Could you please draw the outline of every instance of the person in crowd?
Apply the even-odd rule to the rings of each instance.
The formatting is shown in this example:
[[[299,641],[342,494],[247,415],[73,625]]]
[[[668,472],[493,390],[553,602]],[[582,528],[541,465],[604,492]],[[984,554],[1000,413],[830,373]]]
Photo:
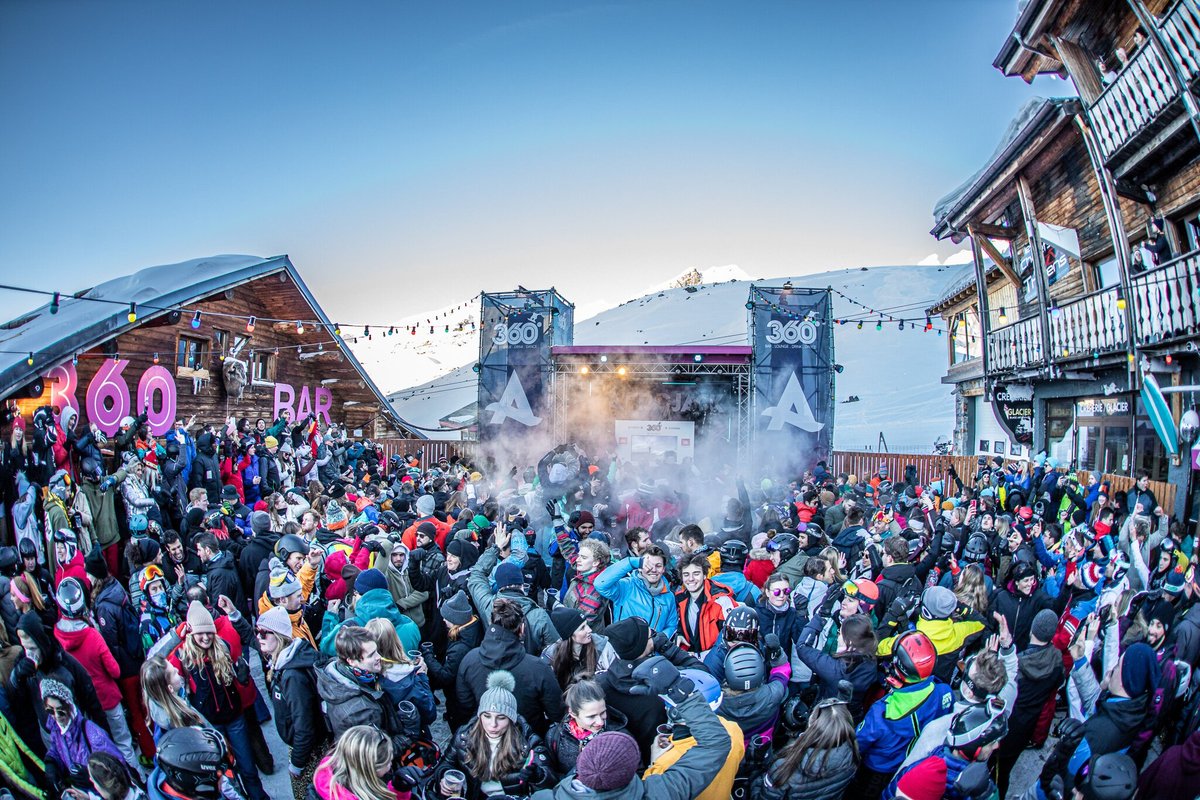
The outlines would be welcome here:
[[[379,570],[371,568],[360,572],[354,580],[353,592],[345,609],[336,607],[328,609],[324,615],[319,643],[321,652],[328,656],[335,653],[336,636],[344,626],[364,627],[373,618],[384,618],[392,623],[406,652],[417,649],[420,642],[420,632],[417,626],[396,607],[387,588],[386,578]],[[339,612],[345,616],[339,619]]]
[[[81,788],[88,786],[87,765],[89,756],[97,752],[108,752],[123,765],[128,766],[115,744],[103,728],[80,713],[74,695],[68,687],[49,677],[40,684],[41,699],[45,709],[49,742],[46,753],[45,764],[47,782],[59,792],[64,792],[68,787]]]
[[[243,658],[234,659],[228,643],[217,635],[217,628],[212,613],[198,601],[192,601],[188,607],[185,635],[179,649],[170,657],[183,675],[189,702],[200,712],[207,722],[226,736],[234,753],[237,770],[252,800],[266,799],[243,713],[241,688],[251,682],[249,667]],[[228,616],[238,613],[231,600],[223,595],[219,601]]]
[[[153,800],[169,800],[173,798],[193,798],[197,800],[243,800],[244,796],[234,776],[229,762],[230,754],[225,738],[215,729],[197,726],[186,726],[170,730],[160,739],[155,768],[147,782],[149,797]]]
[[[842,797],[846,787],[854,776],[859,758],[854,722],[845,701],[839,698],[827,698],[817,703],[810,714],[805,731],[776,754],[774,762],[754,786],[750,796],[756,800],[817,800]]]
[[[275,724],[281,740],[290,748],[288,768],[296,797],[306,791],[329,736],[316,683],[317,652],[308,640],[294,636],[293,623],[283,606],[277,606],[259,616],[255,624],[255,634],[264,665],[264,677],[271,700]]]
[[[125,720],[121,691],[118,682],[122,671],[99,630],[92,625],[83,587],[75,578],[66,578],[59,585],[56,597],[61,616],[54,630],[55,637],[67,653],[74,657],[87,671],[106,719],[108,729],[127,765],[138,765],[133,749],[131,734]]]
[[[525,576],[518,561],[524,563],[528,556],[522,555],[513,560],[519,548],[514,542],[524,545],[524,535],[519,532],[515,534],[502,525],[493,532],[493,544],[484,550],[470,572],[467,585],[473,604],[482,616],[490,617],[493,605],[497,599],[503,598],[519,607],[525,622],[522,633],[524,646],[530,655],[538,655],[559,638],[546,610],[537,604],[527,593]]]
[[[157,744],[165,733],[176,728],[208,726],[208,722],[187,702],[186,686],[182,672],[163,657],[152,656],[143,663],[140,672],[143,703],[147,710],[147,724],[152,731]]]
[[[600,594],[595,587],[595,580],[611,563],[611,551],[608,545],[597,538],[588,538],[580,543],[571,561],[572,571],[567,589],[562,598],[563,605],[579,610],[592,630],[597,633],[602,633],[604,628],[611,620],[611,606],[609,600]]]
[[[460,709],[474,708],[487,689],[488,676],[497,670],[504,670],[512,674],[516,682],[514,690],[519,713],[535,733],[543,734],[551,723],[561,719],[564,709],[561,690],[550,666],[539,658],[528,654],[523,645],[526,623],[520,604],[503,597],[496,600],[491,606],[491,623],[487,629],[480,647],[468,653],[462,660],[455,689]]]
[[[707,557],[701,554],[685,555],[679,565],[681,584],[674,597],[678,607],[678,632],[677,642],[683,650],[697,654],[701,659],[716,643],[727,613],[738,604],[730,587],[708,578],[709,563]]]
[[[366,626],[378,645],[383,668],[380,681],[390,701],[398,707],[405,702],[411,703],[419,716],[423,736],[428,734],[428,727],[436,719],[436,701],[429,683],[428,668],[422,656],[415,652],[412,658],[404,651],[393,626],[385,619],[372,619]]]
[[[556,775],[567,775],[575,769],[580,753],[599,734],[605,731],[623,731],[628,721],[618,709],[607,707],[603,688],[593,680],[583,679],[569,685],[564,694],[567,710],[566,717],[549,728],[546,738],[546,743],[550,768]]]
[[[470,709],[459,704],[457,686],[462,662],[466,655],[479,647],[483,638],[483,627],[470,605],[465,592],[460,590],[442,606],[440,615],[446,630],[447,643],[444,657],[438,660],[432,645],[422,648],[422,655],[429,668],[430,681],[432,688],[442,691],[446,702],[445,719],[451,730],[456,730],[470,718]]]
[[[617,657],[605,636],[594,633],[581,612],[566,605],[555,608],[551,613],[552,622],[561,639],[544,650],[541,658],[550,665],[563,692],[576,681],[594,677],[597,673],[605,670]]]
[[[466,776],[466,796],[470,800],[480,800],[498,794],[514,797],[528,797],[536,790],[550,783],[552,778],[545,749],[541,739],[519,712],[514,674],[502,669],[496,669],[487,676],[486,690],[480,695],[474,720],[457,731],[434,775],[434,781],[444,781],[448,770],[457,770]]]
[[[321,761],[316,771],[309,797],[315,797],[319,800],[410,800],[413,790],[420,778],[420,772],[413,766],[393,771],[394,753],[392,740],[367,724],[350,727],[339,739],[333,751]]]
[[[596,591],[612,603],[614,622],[634,617],[641,617],[656,631],[672,636],[678,632],[679,616],[676,599],[668,582],[664,577],[667,561],[666,553],[655,545],[649,545],[640,555],[627,557],[611,564],[596,577],[594,584]]]

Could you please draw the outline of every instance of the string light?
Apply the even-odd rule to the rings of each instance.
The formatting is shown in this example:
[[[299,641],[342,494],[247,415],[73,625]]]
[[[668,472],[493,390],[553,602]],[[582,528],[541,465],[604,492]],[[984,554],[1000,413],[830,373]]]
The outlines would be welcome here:
[[[159,355],[156,351],[153,356],[152,360],[155,365],[159,364],[160,358],[159,359]]]
[[[1000,325],[1005,325],[1008,321],[1007,313],[1006,312],[1006,308],[1002,306],[999,310],[998,321]]]
[[[201,321],[202,311],[197,310],[194,315],[191,321],[191,327],[194,329],[199,329],[201,326]]]
[[[1119,310],[1125,310],[1127,305],[1123,290],[1122,288],[1118,286],[1116,292],[1116,305]]]
[[[249,333],[253,333],[255,329],[256,317],[254,316],[250,316],[247,322],[246,327],[246,331]]]
[[[862,331],[864,323],[863,320],[859,320],[857,323],[857,329]]]
[[[305,327],[302,321],[297,321],[296,326],[296,330],[297,334],[303,335],[305,332]]]
[[[338,336],[342,335],[341,327],[340,324],[335,323],[334,328],[334,334]]]
[[[60,308],[60,293],[56,291],[53,294],[49,309],[52,315],[57,314]]]
[[[129,306],[129,310],[127,316],[128,322],[133,323],[137,321],[136,303],[130,302]]]
[[[30,351],[27,357],[26,362],[28,366],[33,366],[34,362],[34,356],[32,351]]]
[[[881,331],[882,329],[882,317],[880,317],[876,325],[876,331]]]

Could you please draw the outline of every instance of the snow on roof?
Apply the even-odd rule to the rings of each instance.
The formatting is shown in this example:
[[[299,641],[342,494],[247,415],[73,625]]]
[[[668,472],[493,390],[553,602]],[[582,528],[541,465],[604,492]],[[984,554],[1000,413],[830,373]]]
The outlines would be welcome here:
[[[1050,113],[1059,109],[1073,98],[1048,98],[1036,97],[1026,102],[1009,123],[999,143],[986,163],[962,184],[937,202],[933,210],[935,224],[931,232],[937,238],[944,238],[950,234],[950,218],[967,206],[987,184],[993,176],[1011,162],[1013,154],[1039,131]]]
[[[57,313],[51,315],[49,302],[0,326],[0,395],[5,395],[39,377],[48,367],[62,362],[152,318],[166,314],[166,310],[188,305],[214,293],[276,272],[287,272],[308,301],[317,317],[327,325],[331,323],[286,255],[267,257],[247,255],[216,255],[173,264],[148,267],[71,295],[61,295]],[[406,425],[348,348],[343,348],[343,352],[379,400],[382,409],[401,425]],[[139,306],[138,322],[128,322],[129,301]],[[28,353],[34,354],[34,365],[27,364]]]

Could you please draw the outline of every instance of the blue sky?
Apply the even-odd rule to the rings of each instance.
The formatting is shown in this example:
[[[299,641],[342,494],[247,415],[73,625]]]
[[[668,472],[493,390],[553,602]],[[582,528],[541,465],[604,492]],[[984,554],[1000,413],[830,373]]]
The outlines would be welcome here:
[[[10,0],[0,5],[0,278],[52,290],[72,291],[144,266],[217,253],[289,254],[333,317],[382,323],[490,290],[554,284],[575,302],[622,298],[689,268],[735,263],[754,276],[801,274],[845,266],[908,263],[957,249],[929,238],[932,204],[986,161],[1012,114],[1033,95],[1072,93],[1069,83],[1044,78],[1032,87],[994,71],[990,64],[1016,17],[1016,0],[963,0],[755,3],[662,2],[536,3],[73,2]],[[0,292],[0,318],[30,307],[30,298]]]

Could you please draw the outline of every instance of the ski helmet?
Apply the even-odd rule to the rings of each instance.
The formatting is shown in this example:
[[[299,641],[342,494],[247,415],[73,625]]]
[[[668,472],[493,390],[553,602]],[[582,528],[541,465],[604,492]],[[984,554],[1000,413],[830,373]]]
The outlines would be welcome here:
[[[77,579],[72,577],[67,577],[62,580],[56,593],[55,599],[64,616],[77,619],[86,615],[87,609],[83,587]]]
[[[19,554],[22,559],[29,558],[35,558],[37,554],[36,546],[31,538],[21,538],[18,542],[18,550]]]
[[[743,542],[736,540],[729,540],[722,545],[719,552],[720,556],[722,569],[726,571],[742,569],[746,561],[748,553],[748,548]]]
[[[221,734],[212,729],[196,727],[181,727],[168,730],[158,743],[158,762],[170,787],[185,796],[207,800],[215,800],[221,796],[220,781],[225,769],[227,754],[226,746]]]
[[[935,647],[927,635],[921,631],[911,630],[898,635],[893,648],[893,655],[888,682],[893,686],[898,688],[905,685],[917,683],[930,677],[936,664],[937,656]]]
[[[727,612],[724,631],[727,643],[731,644],[737,642],[757,644],[760,626],[758,616],[755,610],[747,606],[739,606]]]
[[[157,580],[163,580],[165,583],[165,577],[161,568],[156,564],[148,564],[137,574],[139,590],[144,594],[149,594],[148,588],[150,584]]]
[[[797,735],[806,729],[810,710],[799,693],[790,697],[785,701],[780,713],[780,720],[786,730],[793,735]]]
[[[285,563],[290,556],[297,553],[305,556],[309,551],[309,547],[300,536],[293,534],[284,534],[276,543],[274,549],[275,556]]]
[[[763,658],[755,647],[743,644],[729,650],[724,660],[724,670],[726,682],[731,689],[742,691],[751,691],[760,687],[764,679],[764,665]]]
[[[779,552],[781,564],[788,562],[798,554],[799,550],[799,540],[797,536],[789,533],[779,533],[772,539],[767,542],[766,549],[770,552]]]
[[[962,559],[963,563],[977,563],[981,564],[986,560],[988,553],[988,545],[986,537],[978,534],[974,534],[968,538],[963,552]]]
[[[1135,764],[1131,757],[1120,751],[1093,758],[1084,769],[1084,773],[1078,787],[1086,800],[1119,800],[1133,796],[1138,781],[1138,772]]]
[[[690,668],[679,671],[681,677],[690,679],[694,684],[696,692],[700,693],[713,711],[718,709],[723,699],[723,693],[720,684],[715,677],[703,670]],[[674,702],[663,695],[664,702],[669,709],[675,706]]]
[[[1007,734],[1006,702],[1002,698],[994,697],[985,703],[969,706],[952,717],[946,743],[952,748],[963,752],[971,760],[975,760],[983,748],[990,744],[997,742]]]
[[[78,549],[77,538],[74,532],[70,529],[60,528],[53,535],[53,542],[56,544],[62,543],[66,546],[67,554],[67,561],[73,559]]]

